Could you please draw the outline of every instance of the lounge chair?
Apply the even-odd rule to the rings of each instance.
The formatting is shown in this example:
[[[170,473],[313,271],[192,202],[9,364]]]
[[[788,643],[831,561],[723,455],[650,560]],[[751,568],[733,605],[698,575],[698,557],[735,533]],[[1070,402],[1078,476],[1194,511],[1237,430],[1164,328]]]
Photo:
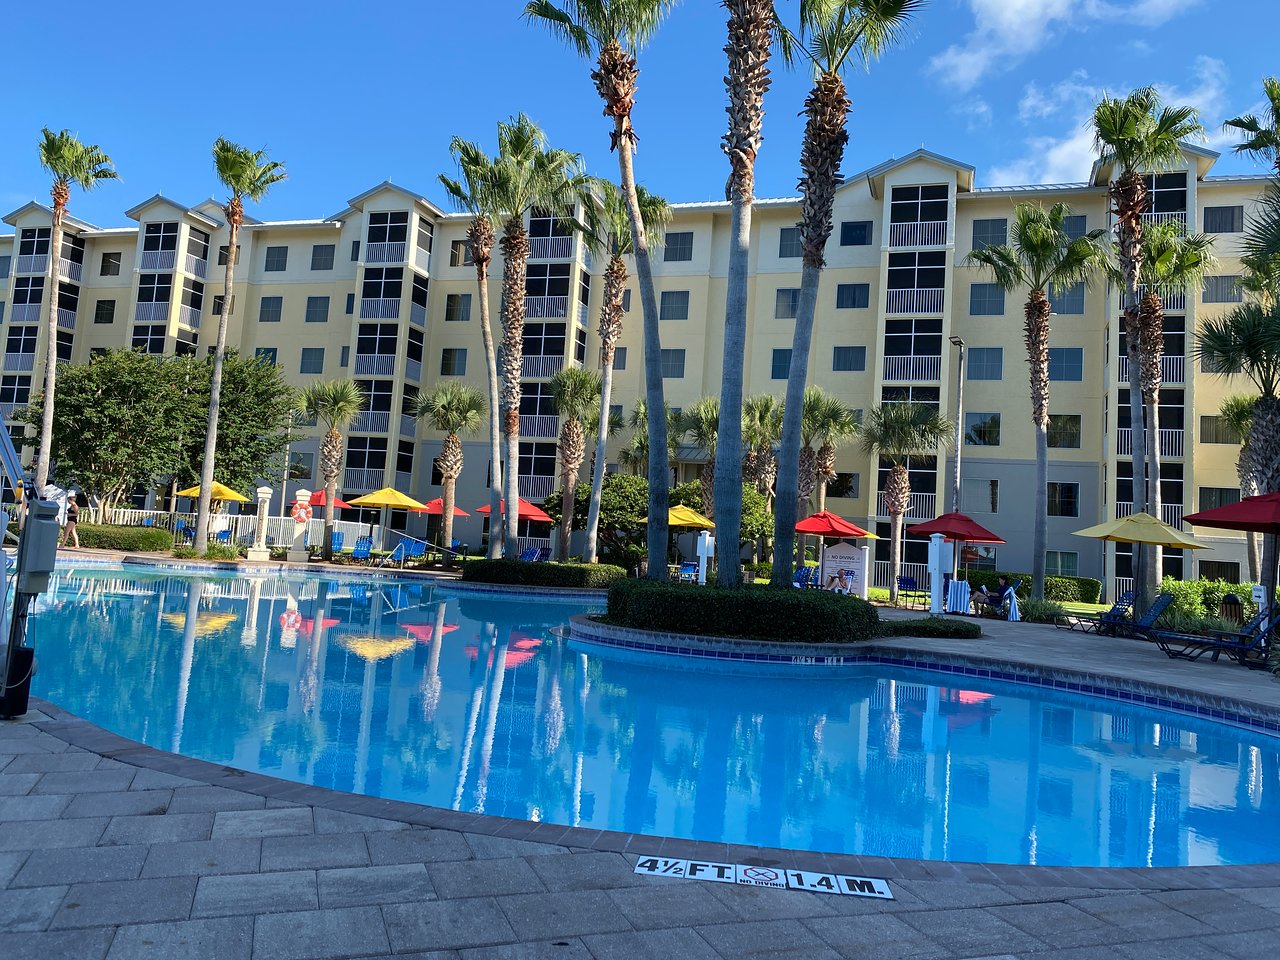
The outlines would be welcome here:
[[[1012,605],[1016,598],[1016,593],[1022,587],[1023,579],[1016,579],[1008,584],[1007,590],[992,599],[992,593],[974,591],[971,596],[973,602],[978,604],[976,612],[980,615],[987,615],[1003,619],[1010,618]]]
[[[1136,620],[1115,624],[1113,636],[1150,640],[1154,639],[1152,634],[1158,622],[1175,598],[1170,594],[1160,594],[1145,613]]]
[[[427,542],[416,540],[409,540],[405,542],[405,561],[423,560],[426,556],[427,546]]]
[[[368,536],[361,536],[356,541],[351,556],[353,561],[366,563],[370,560],[372,549],[372,537]]]
[[[815,569],[807,566],[802,566],[796,573],[792,583],[794,587],[803,589],[811,586],[812,577]]]
[[[1268,626],[1265,612],[1261,611],[1237,632],[1215,632],[1209,635],[1192,635],[1160,630],[1151,630],[1151,636],[1156,645],[1172,659],[1198,660],[1207,654],[1214,663],[1224,654],[1230,659],[1242,665],[1259,669],[1267,664],[1267,648],[1276,630]]]
[[[331,536],[331,552],[335,554],[342,552],[345,537],[344,533],[339,531],[334,531]]]
[[[232,541],[232,532],[230,528],[219,531],[215,535],[215,542],[229,545]]]
[[[1112,634],[1117,626],[1128,621],[1130,611],[1135,599],[1135,591],[1126,591],[1117,598],[1111,609],[1098,616],[1080,615],[1069,615],[1058,620],[1054,626],[1084,632],[1090,632],[1106,635]]]
[[[551,549],[548,547],[539,547],[534,558],[535,562],[548,562],[551,558]]]
[[[678,578],[679,582],[684,583],[696,583],[698,575],[698,564],[695,562],[681,562]]]
[[[929,593],[920,587],[916,579],[910,576],[899,576],[897,579],[899,600],[910,607],[918,604],[922,606],[927,605],[931,599]]]
[[[528,562],[536,561],[539,551],[537,547],[526,547],[519,555],[518,560]]]

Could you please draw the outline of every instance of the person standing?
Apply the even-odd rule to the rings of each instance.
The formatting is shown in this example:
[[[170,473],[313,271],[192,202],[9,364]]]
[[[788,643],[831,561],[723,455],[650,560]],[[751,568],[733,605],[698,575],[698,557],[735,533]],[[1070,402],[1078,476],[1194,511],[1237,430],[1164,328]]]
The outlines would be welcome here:
[[[75,492],[70,490],[68,497],[66,509],[66,520],[61,545],[66,546],[70,545],[79,550],[79,545],[77,527],[79,508]]]

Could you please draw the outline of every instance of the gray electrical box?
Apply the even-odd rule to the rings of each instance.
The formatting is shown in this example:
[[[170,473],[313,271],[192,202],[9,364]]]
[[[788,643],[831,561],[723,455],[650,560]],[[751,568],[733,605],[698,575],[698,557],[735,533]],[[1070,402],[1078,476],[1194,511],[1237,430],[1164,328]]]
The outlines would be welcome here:
[[[35,501],[28,504],[28,513],[19,543],[17,561],[17,593],[40,594],[48,590],[50,576],[54,569],[60,532],[58,521],[58,504],[47,501]]]

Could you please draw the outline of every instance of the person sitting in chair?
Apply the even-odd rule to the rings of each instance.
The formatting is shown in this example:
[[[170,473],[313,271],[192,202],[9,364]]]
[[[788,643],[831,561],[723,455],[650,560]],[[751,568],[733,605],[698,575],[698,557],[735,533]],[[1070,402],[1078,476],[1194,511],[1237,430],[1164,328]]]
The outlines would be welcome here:
[[[996,588],[988,591],[985,586],[979,586],[972,594],[972,600],[976,607],[976,611],[980,614],[986,611],[999,612],[1007,601],[1008,596],[1012,589],[1006,575],[999,575]]]
[[[824,586],[826,590],[846,593],[850,592],[850,576],[846,570],[840,569],[836,573],[829,575]]]

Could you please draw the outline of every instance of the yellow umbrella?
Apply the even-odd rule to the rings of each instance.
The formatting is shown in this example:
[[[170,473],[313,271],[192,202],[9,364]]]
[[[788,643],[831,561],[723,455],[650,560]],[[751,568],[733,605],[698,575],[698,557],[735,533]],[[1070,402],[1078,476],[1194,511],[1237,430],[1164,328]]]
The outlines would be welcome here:
[[[1174,548],[1191,549],[1210,549],[1210,546],[1146,513],[1136,513],[1125,517],[1105,522],[1073,533],[1079,536],[1125,543],[1151,544]]]
[[[385,487],[369,494],[347,501],[350,506],[356,506],[401,509],[411,510],[426,509],[424,504],[390,487]],[[383,525],[385,529],[385,516]]]
[[[715,528],[714,522],[691,508],[683,505],[677,505],[669,509],[668,523],[670,527],[683,527],[710,530]]]
[[[214,482],[211,487],[211,500],[220,501],[249,502],[249,498],[242,495],[228,487],[218,482]],[[177,492],[176,496],[195,498],[200,496],[200,488],[199,485]]]

